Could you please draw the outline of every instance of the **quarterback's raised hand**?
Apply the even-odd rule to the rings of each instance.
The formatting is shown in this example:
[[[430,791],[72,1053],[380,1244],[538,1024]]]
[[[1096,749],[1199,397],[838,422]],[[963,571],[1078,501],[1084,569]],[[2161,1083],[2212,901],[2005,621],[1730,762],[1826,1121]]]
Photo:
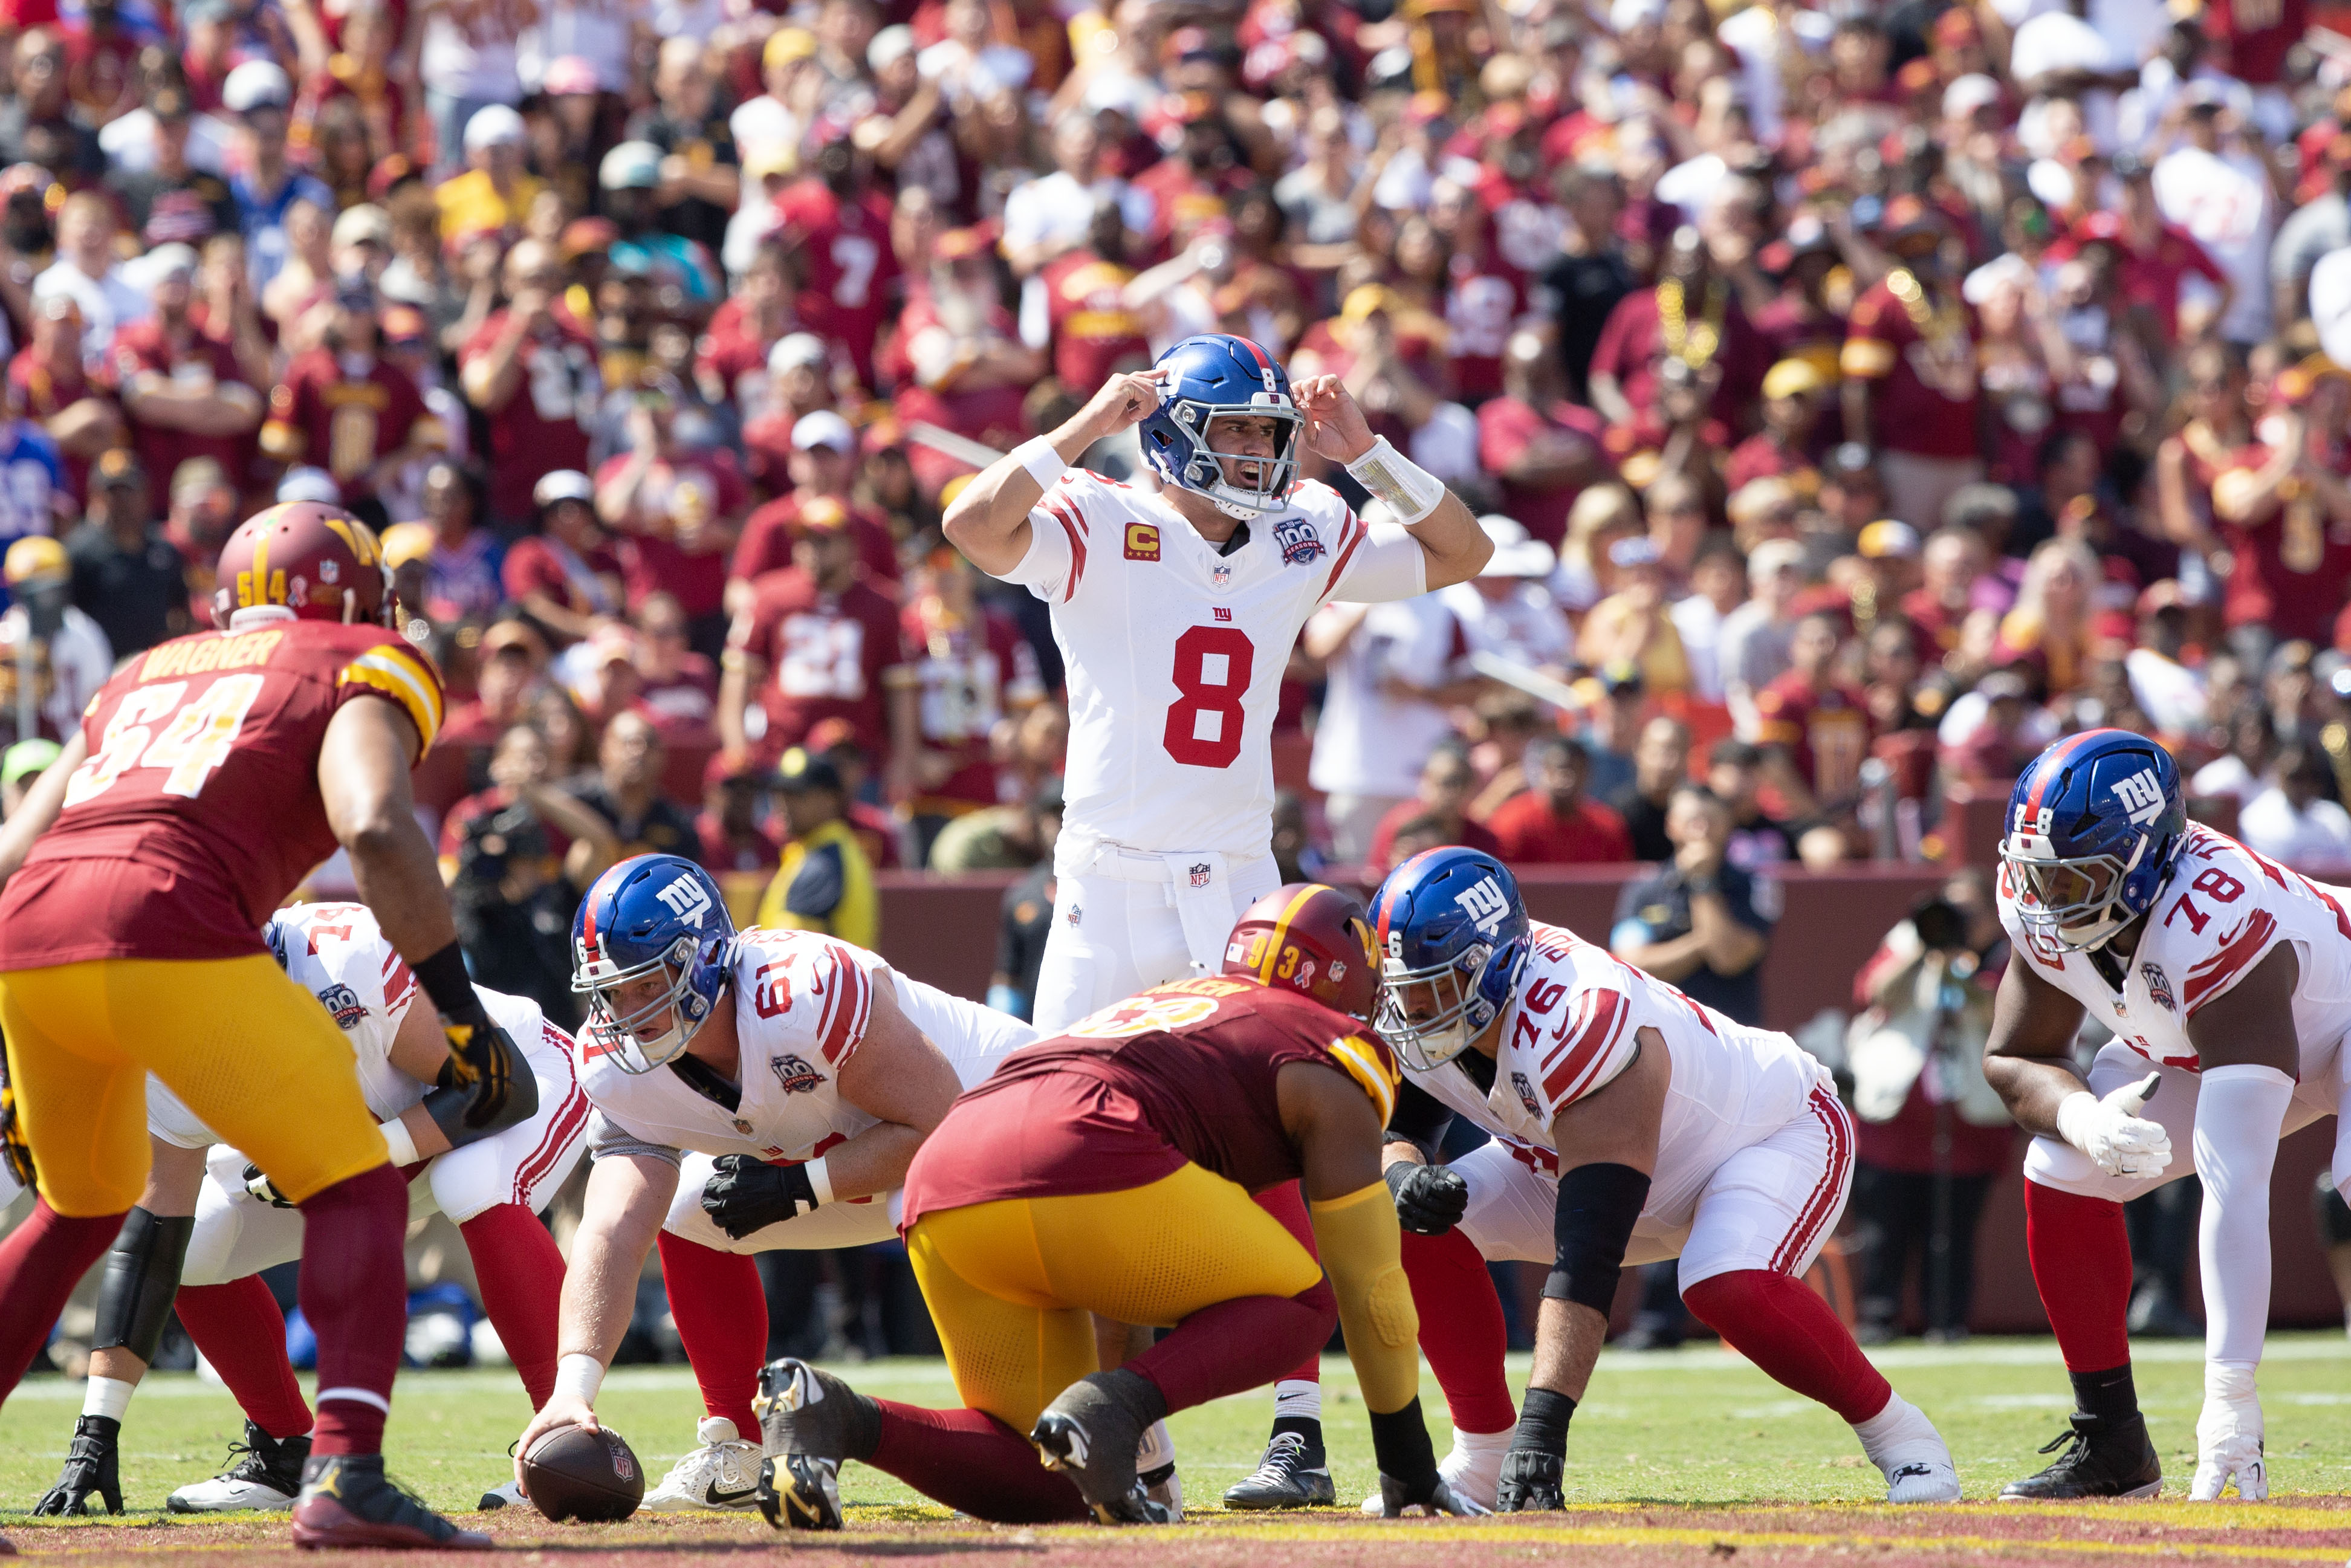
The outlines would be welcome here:
[[[1564,1458],[1537,1449],[1514,1447],[1505,1457],[1498,1486],[1496,1512],[1557,1511],[1564,1508],[1563,1481]]]
[[[1395,1201],[1401,1228],[1409,1233],[1435,1237],[1449,1231],[1465,1215],[1468,1197],[1465,1179],[1447,1166],[1433,1166],[1404,1158],[1387,1166],[1384,1174]]]
[[[1303,438],[1308,447],[1321,456],[1342,465],[1353,462],[1370,451],[1376,442],[1362,410],[1337,375],[1322,374],[1302,378],[1292,384],[1292,399],[1303,419]]]
[[[738,1240],[769,1226],[796,1218],[820,1206],[806,1165],[774,1166],[747,1155],[731,1155],[718,1157],[700,1199],[701,1208],[731,1238]]]
[[[1087,445],[1126,430],[1149,417],[1160,406],[1163,371],[1155,370],[1112,375],[1070,423],[1082,429]]]

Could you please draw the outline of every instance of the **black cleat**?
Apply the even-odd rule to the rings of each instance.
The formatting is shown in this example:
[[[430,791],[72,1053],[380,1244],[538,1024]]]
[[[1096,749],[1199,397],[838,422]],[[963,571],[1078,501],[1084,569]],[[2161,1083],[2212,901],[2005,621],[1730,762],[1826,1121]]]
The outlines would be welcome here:
[[[1135,1452],[1146,1427],[1165,1415],[1165,1402],[1155,1387],[1139,1375],[1122,1369],[1090,1375],[1064,1391],[1040,1416],[1029,1436],[1045,1467],[1067,1473],[1101,1523],[1175,1523],[1177,1518],[1165,1505],[1152,1499],[1135,1470]]]
[[[289,1509],[300,1491],[302,1469],[309,1456],[310,1437],[303,1435],[278,1440],[247,1419],[243,1441],[230,1445],[231,1466],[213,1479],[177,1489],[166,1499],[166,1511],[176,1513],[206,1513]]]
[[[2076,1411],[2069,1417],[2071,1429],[2038,1450],[2046,1455],[2064,1447],[2065,1452],[2044,1470],[2005,1485],[2000,1495],[2002,1500],[2073,1500],[2101,1498],[2147,1498],[2161,1491],[2160,1458],[2147,1435],[2143,1416],[2135,1414],[2121,1424],[2102,1431],[2099,1417]]]
[[[116,1418],[84,1414],[78,1418],[68,1454],[57,1482],[37,1503],[32,1512],[37,1516],[84,1516],[89,1513],[89,1498],[97,1494],[109,1514],[121,1514],[123,1506],[119,1473],[118,1444],[121,1423]]]
[[[1270,1511],[1334,1505],[1337,1495],[1322,1450],[1310,1448],[1303,1437],[1295,1432],[1280,1432],[1271,1437],[1257,1469],[1223,1494],[1224,1507],[1240,1511]]]
[[[760,1419],[762,1445],[771,1458],[762,1462],[757,1503],[772,1528],[839,1531],[844,1526],[836,1478],[842,1460],[871,1455],[878,1439],[879,1413],[873,1403],[840,1379],[796,1358],[785,1357],[767,1364],[761,1371],[753,1407]]]
[[[459,1529],[386,1478],[381,1455],[313,1456],[303,1465],[301,1491],[291,1513],[294,1544],[302,1549],[377,1548],[431,1550],[487,1550],[493,1545],[488,1536]]]

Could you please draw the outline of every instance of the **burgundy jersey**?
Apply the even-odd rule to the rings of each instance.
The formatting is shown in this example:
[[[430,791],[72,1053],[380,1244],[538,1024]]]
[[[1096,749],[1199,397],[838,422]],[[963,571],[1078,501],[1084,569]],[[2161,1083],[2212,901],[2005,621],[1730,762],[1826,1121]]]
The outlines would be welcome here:
[[[260,927],[307,874],[337,849],[316,779],[324,734],[342,705],[363,696],[395,701],[430,747],[444,711],[441,681],[427,659],[395,633],[371,625],[278,621],[241,632],[183,636],[149,650],[121,670],[91,702],[81,721],[89,756],[70,778],[62,811],[0,895],[0,971],[107,958],[192,959],[235,957],[266,951]]]
[[[1193,1162],[1256,1193],[1301,1176],[1301,1161],[1279,1114],[1275,1081],[1283,1066],[1313,1061],[1345,1074],[1365,1091],[1383,1126],[1393,1111],[1400,1070],[1374,1032],[1302,996],[1236,978],[1208,977],[1155,987],[1083,1019],[1061,1035],[1008,1055],[994,1074],[965,1093],[917,1154],[905,1182],[904,1224],[911,1227],[923,1212],[1012,1198],[1123,1190],[1149,1184]]]

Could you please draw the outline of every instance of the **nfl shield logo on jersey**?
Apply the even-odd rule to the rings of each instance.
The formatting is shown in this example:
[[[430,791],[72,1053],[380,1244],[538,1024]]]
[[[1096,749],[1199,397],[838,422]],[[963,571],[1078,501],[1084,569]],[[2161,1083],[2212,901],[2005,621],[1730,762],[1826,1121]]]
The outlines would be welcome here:
[[[1229,588],[1232,580],[1232,568],[1229,563],[1219,561],[1211,564],[1212,587],[1219,592]]]
[[[1304,517],[1284,519],[1274,524],[1274,536],[1285,565],[1309,565],[1326,552],[1313,522]]]
[[[317,994],[321,1003],[329,1012],[340,1029],[348,1031],[358,1026],[368,1015],[368,1010],[350,986],[339,984]]]
[[[1205,889],[1209,885],[1212,874],[1210,866],[1207,862],[1194,863],[1189,869],[1189,878],[1190,885],[1194,890]]]
[[[824,1076],[795,1053],[771,1058],[771,1066],[784,1092],[788,1094],[816,1091],[825,1081]]]
[[[2168,1011],[2177,1010],[2175,998],[2167,975],[2160,966],[2151,961],[2141,965],[2141,972],[2147,987],[2150,998],[2157,1005]]]
[[[1531,1082],[1523,1072],[1514,1071],[1511,1076],[1511,1083],[1521,1103],[1530,1115],[1541,1119],[1541,1113],[1539,1103],[1534,1095]]]

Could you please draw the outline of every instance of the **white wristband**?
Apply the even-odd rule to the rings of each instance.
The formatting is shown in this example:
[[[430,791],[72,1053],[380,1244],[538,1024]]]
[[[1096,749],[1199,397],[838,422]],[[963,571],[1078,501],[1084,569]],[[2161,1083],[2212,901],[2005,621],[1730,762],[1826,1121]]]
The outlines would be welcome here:
[[[1020,444],[1010,455],[1036,481],[1042,491],[1050,491],[1068,466],[1050,440],[1041,435]]]
[[[575,1353],[562,1355],[559,1362],[552,1393],[554,1396],[571,1395],[591,1406],[606,1373],[605,1365],[593,1355]]]
[[[826,1158],[819,1157],[807,1162],[802,1167],[819,1205],[828,1205],[835,1200],[830,1179]]]
[[[417,1163],[421,1157],[412,1136],[402,1121],[395,1119],[380,1124],[379,1129],[386,1141],[391,1166],[402,1167]]]
[[[1428,517],[1448,494],[1444,485],[1395,449],[1385,436],[1378,438],[1372,450],[1347,465],[1347,471],[1367,490],[1388,506],[1399,522],[1408,527]]]
[[[2062,1140],[2084,1153],[2090,1153],[2086,1143],[2087,1135],[2082,1125],[2083,1118],[2095,1111],[2100,1103],[2099,1098],[2086,1090],[2071,1092],[2062,1099],[2056,1112],[2057,1130]]]

